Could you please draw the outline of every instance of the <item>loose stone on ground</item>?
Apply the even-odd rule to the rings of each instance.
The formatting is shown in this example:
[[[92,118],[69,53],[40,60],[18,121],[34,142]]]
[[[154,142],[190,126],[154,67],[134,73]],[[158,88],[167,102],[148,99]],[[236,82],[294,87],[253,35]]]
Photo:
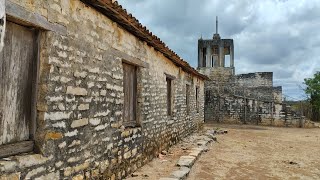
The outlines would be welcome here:
[[[213,130],[209,130],[203,135],[199,135],[194,137],[193,148],[190,149],[190,153],[189,154],[185,156],[181,156],[176,164],[179,168],[178,170],[173,171],[170,177],[166,178],[160,178],[160,180],[170,180],[170,178],[177,179],[181,180],[186,179],[193,165],[197,159],[203,152],[207,152],[209,143],[217,141],[216,134],[225,134],[228,132],[226,131],[218,130],[220,131]],[[188,148],[184,148],[184,150],[188,150]]]
[[[216,130],[211,127],[210,130],[204,130],[200,132],[194,133],[181,139],[181,141],[167,149],[160,151],[157,158],[153,159],[151,162],[136,170],[133,174],[130,175],[125,179],[130,180],[147,180],[151,179],[170,180],[178,180],[185,179],[189,176],[189,172],[201,155],[208,151],[210,146],[214,145],[216,141],[216,135],[221,131],[220,135],[225,133],[220,130]]]

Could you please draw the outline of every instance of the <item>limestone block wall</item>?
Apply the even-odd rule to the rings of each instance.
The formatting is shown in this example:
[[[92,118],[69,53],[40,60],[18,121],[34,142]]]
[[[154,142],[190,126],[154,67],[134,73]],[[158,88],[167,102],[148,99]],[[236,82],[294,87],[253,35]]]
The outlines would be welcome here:
[[[282,109],[281,101],[282,95],[282,91],[281,87],[273,87],[272,72],[259,72],[246,74],[242,74],[234,76],[229,73],[229,69],[219,68],[212,68],[210,69],[200,68],[200,71],[210,77],[211,80],[205,81],[205,121],[209,122],[212,121],[218,122],[239,123],[267,124],[272,125],[274,119],[280,119],[280,113]]]
[[[275,107],[274,106],[272,110],[273,103],[269,102],[265,102],[254,99],[244,98],[240,96],[219,96],[215,94],[207,95],[206,93],[206,97],[211,96],[210,100],[206,99],[205,104],[205,122],[214,122],[237,123],[260,124],[264,122],[278,117],[274,111]],[[271,125],[273,124],[268,124]]]
[[[256,73],[240,74],[235,76],[236,80],[236,82],[240,85],[238,86],[252,87],[256,87],[263,86],[272,87],[273,85],[273,72],[254,72]]]
[[[40,44],[40,69],[37,108],[36,151],[28,154],[9,157],[0,161],[0,178],[17,179],[67,179],[102,178],[121,179],[156,156],[160,151],[175,143],[180,139],[198,128],[203,121],[204,115],[204,81],[198,77],[185,72],[176,66],[162,54],[123,29],[117,24],[94,9],[77,0],[52,0],[44,1],[22,0],[14,0],[13,2],[31,12],[39,14],[50,22],[63,25],[68,32],[64,35],[51,31],[41,31]],[[124,101],[123,84],[122,61],[137,62],[143,65],[138,67],[138,78],[137,127],[124,127],[122,118]],[[166,73],[173,77],[173,116],[167,116],[167,100]],[[186,84],[190,85],[190,112],[187,114],[186,95]],[[199,112],[196,107],[196,87],[199,88],[198,100],[199,104]]]
[[[275,86],[277,87],[273,87],[273,93],[274,101],[278,103],[282,103],[282,86]]]
[[[208,76],[210,79],[210,80],[223,83],[228,82],[229,82],[232,77],[233,77],[234,73],[234,67],[200,67],[199,66],[198,71],[201,73]]]

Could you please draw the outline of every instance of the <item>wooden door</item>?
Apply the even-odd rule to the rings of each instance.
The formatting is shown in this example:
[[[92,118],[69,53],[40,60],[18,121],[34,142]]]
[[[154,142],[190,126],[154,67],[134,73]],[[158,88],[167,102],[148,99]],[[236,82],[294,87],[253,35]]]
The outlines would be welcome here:
[[[0,53],[0,145],[22,141],[29,139],[29,128],[31,121],[32,92],[34,76],[34,68],[36,68],[35,39],[36,35],[34,30],[9,22],[7,22],[6,28],[5,43],[4,49]]]
[[[124,102],[124,106],[123,119],[124,123],[130,125],[134,125],[136,122],[136,105],[137,101],[136,98],[137,87],[137,83],[136,66],[131,65],[124,63],[123,64],[123,74]]]

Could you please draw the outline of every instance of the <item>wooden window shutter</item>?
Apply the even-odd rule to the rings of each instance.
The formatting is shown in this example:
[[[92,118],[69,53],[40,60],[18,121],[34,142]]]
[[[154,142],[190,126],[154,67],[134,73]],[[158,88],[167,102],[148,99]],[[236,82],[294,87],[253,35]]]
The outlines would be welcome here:
[[[123,81],[124,97],[124,101],[123,118],[124,124],[131,125],[136,125],[136,116],[137,96],[137,77],[136,70],[137,72],[137,67],[129,64],[123,63]]]
[[[167,115],[172,115],[172,80],[170,78],[166,78],[167,88]]]
[[[196,87],[196,108],[198,114],[199,111],[199,87]]]
[[[186,87],[186,110],[188,115],[190,110],[189,108],[191,107],[189,107],[190,101],[189,103],[190,89],[190,85],[187,84]]]

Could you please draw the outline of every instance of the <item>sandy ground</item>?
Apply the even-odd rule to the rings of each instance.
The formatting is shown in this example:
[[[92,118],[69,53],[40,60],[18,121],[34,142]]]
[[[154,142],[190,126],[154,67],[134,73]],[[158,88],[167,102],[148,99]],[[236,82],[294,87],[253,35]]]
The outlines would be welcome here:
[[[273,127],[256,126],[234,125],[206,125],[205,129],[214,129],[219,128],[228,130],[228,134],[221,135],[217,135],[218,142],[209,145],[209,151],[202,154],[193,167],[187,179],[192,180],[235,179],[241,179],[245,180],[250,179],[316,179],[320,179],[320,129],[279,128]],[[192,135],[180,143],[169,149],[167,155],[156,158],[152,161],[139,169],[126,179],[131,180],[157,180],[162,177],[168,177],[173,171],[178,169],[175,165],[180,156],[189,154],[190,147],[194,146]]]
[[[196,143],[198,141],[196,136],[201,134],[201,132],[197,133],[195,133],[187,137],[182,139],[182,141],[177,144],[173,146],[167,151],[166,155],[159,154],[159,157],[154,159],[149,163],[140,168],[135,172],[127,177],[126,180],[157,180],[160,178],[169,177],[173,171],[180,169],[176,166],[176,164],[181,156],[183,156],[188,155],[191,151],[192,148],[197,146]]]
[[[208,125],[214,127],[220,126],[224,129],[228,129],[228,135],[218,136],[218,142],[210,147],[210,151],[202,155],[191,169],[188,180],[236,179],[320,179],[320,129],[281,128],[257,126],[231,125]]]

